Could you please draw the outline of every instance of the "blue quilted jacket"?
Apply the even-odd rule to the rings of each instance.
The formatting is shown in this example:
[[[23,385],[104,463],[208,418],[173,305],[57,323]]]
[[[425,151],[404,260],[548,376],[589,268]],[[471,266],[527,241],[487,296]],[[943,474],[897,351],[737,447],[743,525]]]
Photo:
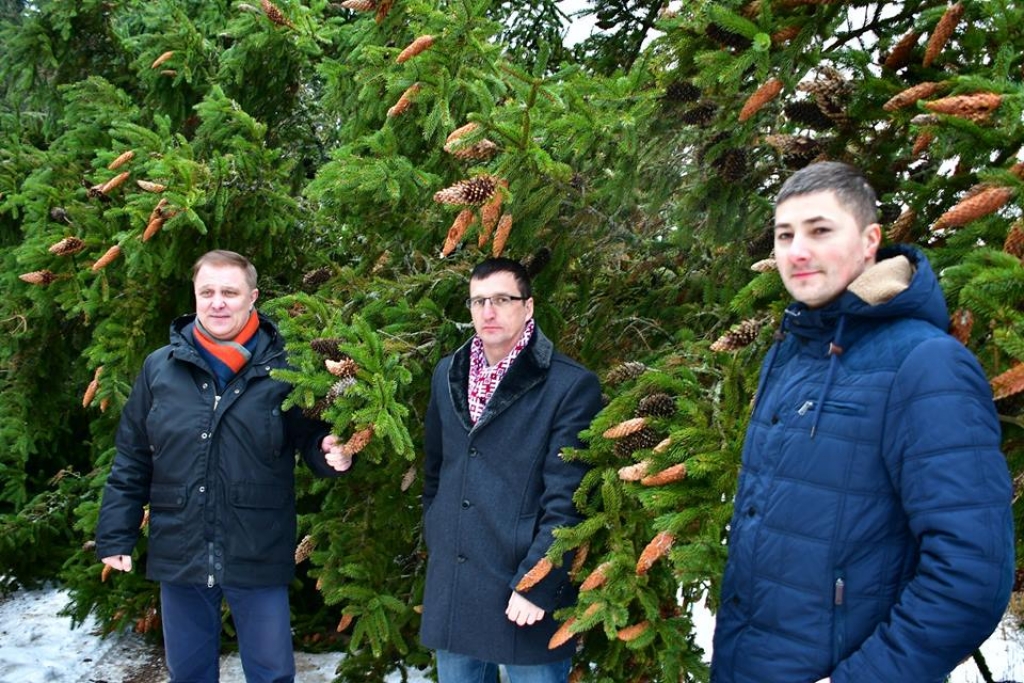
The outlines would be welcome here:
[[[787,308],[781,338],[766,358],[745,444],[714,641],[712,683],[813,683],[829,675],[834,683],[939,683],[995,629],[1008,602],[1014,564],[1010,477],[1000,447],[1000,429],[986,377],[968,349],[946,333],[948,317],[940,286],[923,255],[907,246],[885,250],[878,259],[904,256],[915,266],[908,287],[886,301],[871,304],[849,290],[828,306],[812,310],[798,303]]]

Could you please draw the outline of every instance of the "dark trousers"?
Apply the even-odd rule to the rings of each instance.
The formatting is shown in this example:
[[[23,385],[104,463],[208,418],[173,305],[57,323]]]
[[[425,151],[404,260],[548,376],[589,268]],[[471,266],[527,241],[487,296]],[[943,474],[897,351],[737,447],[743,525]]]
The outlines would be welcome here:
[[[174,584],[163,582],[161,586],[161,614],[167,663],[172,683],[216,683],[219,679],[219,652],[221,625],[221,601],[226,598],[237,631],[241,661],[247,683],[294,683],[295,670],[287,586],[240,588],[194,584]]]

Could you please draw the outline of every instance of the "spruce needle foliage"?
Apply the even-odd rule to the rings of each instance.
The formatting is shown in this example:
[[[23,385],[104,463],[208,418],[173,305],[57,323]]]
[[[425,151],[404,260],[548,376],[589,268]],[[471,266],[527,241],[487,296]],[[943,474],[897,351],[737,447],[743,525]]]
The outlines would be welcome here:
[[[557,3],[388,1],[365,13],[331,2],[221,3],[182,1],[65,3],[15,3],[0,15],[0,462],[0,568],[11,586],[59,576],[71,590],[76,621],[95,612],[106,630],[129,626],[155,636],[156,589],[136,572],[104,580],[90,544],[121,407],[146,355],[166,343],[168,322],[193,308],[189,276],[194,259],[210,248],[232,249],[248,256],[260,269],[260,309],[280,323],[293,367],[278,376],[295,387],[286,404],[323,417],[343,440],[372,432],[347,475],[323,481],[298,468],[299,532],[316,543],[292,587],[298,645],[349,649],[340,676],[351,681],[382,680],[391,670],[431,665],[417,638],[425,558],[420,526],[422,420],[434,365],[473,334],[464,302],[469,272],[493,248],[478,219],[446,258],[439,257],[450,225],[465,206],[434,203],[434,193],[480,175],[500,179],[500,215],[513,222],[503,254],[531,263],[537,321],[558,347],[605,378],[606,407],[586,432],[589,448],[565,454],[593,465],[575,498],[586,519],[560,532],[549,557],[586,547],[575,581],[605,576],[563,615],[585,643],[575,665],[584,681],[704,681],[708,673],[693,639],[689,607],[704,596],[714,609],[742,440],[768,325],[745,347],[713,354],[709,345],[743,320],[778,318],[788,299],[777,273],[749,270],[769,254],[773,196],[790,172],[820,158],[859,164],[879,192],[887,227],[907,210],[898,240],[927,249],[952,308],[971,313],[965,339],[992,378],[1024,362],[1022,263],[1000,249],[1022,210],[1024,8],[1005,2],[963,3],[963,16],[924,54],[948,8],[943,4],[612,0],[580,9],[600,30],[573,47],[561,44]],[[1003,205],[960,225],[930,230],[938,219],[985,183],[1014,189]],[[1010,470],[1024,472],[1024,404],[1016,394],[998,400]],[[674,410],[651,411],[642,431],[619,440],[602,437],[655,393],[672,397]],[[311,342],[333,338],[355,374],[334,376]],[[771,77],[784,85],[774,100],[740,122],[744,102]],[[491,142],[485,154],[454,154],[447,136],[470,122],[477,125],[465,146]],[[884,107],[894,96],[927,81],[942,84],[942,90],[891,111]],[[399,63],[402,49],[424,34],[435,37],[430,49]],[[636,566],[653,539],[659,556],[638,576]],[[82,242],[71,254],[49,251],[68,237]],[[649,487],[642,478],[668,472],[671,482]],[[91,267],[115,245],[117,258],[96,271]],[[627,481],[619,471],[636,465],[645,474]],[[416,84],[398,116],[387,113]],[[135,561],[145,571],[145,531]]]

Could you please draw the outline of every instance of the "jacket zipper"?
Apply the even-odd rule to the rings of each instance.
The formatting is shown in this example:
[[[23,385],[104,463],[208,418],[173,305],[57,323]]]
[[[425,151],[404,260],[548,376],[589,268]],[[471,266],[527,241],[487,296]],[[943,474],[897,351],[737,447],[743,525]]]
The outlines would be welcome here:
[[[844,651],[845,641],[845,581],[841,571],[837,571],[834,584],[833,597],[833,610],[834,614],[833,637],[833,663],[837,664],[842,656]]]
[[[208,542],[208,572],[209,570],[207,585],[208,588],[212,588],[215,584],[214,567],[214,553],[213,542]]]

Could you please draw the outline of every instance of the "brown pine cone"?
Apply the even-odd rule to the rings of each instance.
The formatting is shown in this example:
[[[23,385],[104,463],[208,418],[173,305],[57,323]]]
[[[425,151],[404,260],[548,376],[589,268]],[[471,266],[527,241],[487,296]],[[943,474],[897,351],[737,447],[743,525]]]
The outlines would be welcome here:
[[[355,455],[362,451],[371,440],[374,433],[372,425],[355,433],[342,447],[343,454],[348,455]]]
[[[897,94],[888,100],[883,106],[883,110],[890,112],[915,104],[918,100],[925,100],[933,96],[945,88],[946,84],[942,82],[938,82],[926,81],[907,88]]]
[[[646,574],[656,561],[668,553],[674,543],[675,539],[674,535],[666,530],[657,534],[647,545],[642,552],[638,560],[636,567],[636,572],[637,576]]]
[[[68,256],[76,254],[85,249],[85,242],[77,237],[72,236],[68,236],[55,243],[47,249],[52,254],[60,256]]]
[[[783,88],[783,82],[777,78],[771,78],[763,84],[752,94],[748,98],[744,104],[738,116],[739,122],[744,122],[752,116],[781,92]]]
[[[964,7],[961,1],[949,6],[937,24],[928,42],[922,63],[924,67],[929,67],[939,55],[952,36],[964,12]]]
[[[892,71],[896,71],[908,65],[910,61],[911,54],[921,34],[917,31],[911,30],[899,40],[885,58],[883,62],[883,67]]]
[[[476,216],[473,210],[468,208],[461,211],[457,216],[448,231],[440,254],[441,258],[445,258],[451,254],[461,242],[468,228],[474,223]]]
[[[98,271],[104,268],[116,259],[121,253],[121,249],[119,245],[114,245],[107,250],[91,267],[92,271]]]
[[[27,283],[39,286],[45,286],[52,283],[57,279],[57,275],[46,269],[34,271],[24,273],[19,275],[19,279]]]
[[[735,351],[746,347],[755,341],[766,320],[762,318],[744,320],[728,332],[717,339],[709,348],[713,351]]]
[[[995,212],[1009,201],[1014,196],[1014,190],[1008,187],[996,186],[991,186],[964,199],[940,216],[931,227],[932,232],[945,228],[962,226],[967,223]]]
[[[625,420],[609,428],[603,432],[603,437],[610,439],[618,439],[638,431],[644,427],[647,423],[646,417],[637,417]]]
[[[667,417],[673,415],[677,411],[675,399],[669,395],[663,392],[657,392],[652,394],[645,396],[638,402],[635,414],[638,417],[652,416],[657,417]]]
[[[420,83],[412,83],[403,93],[395,104],[387,110],[387,116],[389,118],[398,116],[405,112],[412,104],[413,97],[418,93],[421,88]]]
[[[358,366],[352,358],[344,357],[337,361],[329,359],[325,359],[324,364],[326,368],[331,374],[341,378],[350,378],[355,376],[358,371]]]
[[[546,557],[542,557],[520,580],[515,587],[515,591],[522,593],[528,591],[547,576],[551,572],[553,565],[551,561]]]
[[[571,630],[572,626],[576,621],[575,617],[569,617],[556,631],[549,640],[548,649],[556,649],[560,647],[571,640],[574,636]]]
[[[512,214],[507,213],[501,216],[494,233],[492,244],[492,255],[499,258],[503,252],[513,224],[513,219]]]
[[[310,341],[310,346],[313,351],[324,357],[333,361],[341,361],[345,356],[340,350],[340,345],[345,341],[339,338],[316,338]]]
[[[278,7],[269,0],[261,0],[261,6],[268,19],[273,23],[281,26],[285,26],[290,28],[294,28],[292,22],[285,17]]]
[[[175,52],[173,51],[166,51],[160,55],[153,61],[151,65],[151,69],[156,69],[158,68],[174,56]]]
[[[1019,258],[1024,258],[1024,221],[1018,219],[1011,227],[1005,239],[1003,247],[1003,251]]]
[[[315,287],[328,281],[331,277],[333,273],[331,268],[327,266],[323,266],[307,272],[303,276],[302,281],[305,286],[310,287]]]
[[[644,477],[640,481],[641,485],[649,487],[660,486],[683,480],[686,476],[687,470],[684,463],[679,463],[652,475]]]
[[[650,628],[650,622],[645,620],[645,621],[620,629],[617,634],[617,638],[621,641],[628,642],[636,639]]]
[[[991,113],[1000,106],[1003,97],[999,94],[988,92],[983,92],[970,95],[951,96],[925,103],[925,108],[935,113],[950,115],[968,119],[977,123],[985,122]]]
[[[117,169],[134,158],[135,154],[134,150],[127,150],[118,156],[108,164],[107,168],[112,171]]]
[[[449,187],[435,193],[433,198],[435,202],[445,204],[474,205],[481,205],[493,197],[498,186],[498,180],[493,176],[483,174],[470,179],[460,181]]]
[[[591,572],[579,587],[579,591],[583,592],[595,589],[605,584],[608,580],[607,573],[612,566],[612,562],[608,561],[600,565]]]
[[[418,37],[404,49],[400,53],[396,59],[396,63],[400,64],[420,54],[434,44],[434,37],[430,35],[423,35]]]
[[[627,361],[613,368],[607,375],[605,381],[612,385],[623,383],[637,378],[641,375],[648,369],[646,365],[642,363],[634,361]]]

